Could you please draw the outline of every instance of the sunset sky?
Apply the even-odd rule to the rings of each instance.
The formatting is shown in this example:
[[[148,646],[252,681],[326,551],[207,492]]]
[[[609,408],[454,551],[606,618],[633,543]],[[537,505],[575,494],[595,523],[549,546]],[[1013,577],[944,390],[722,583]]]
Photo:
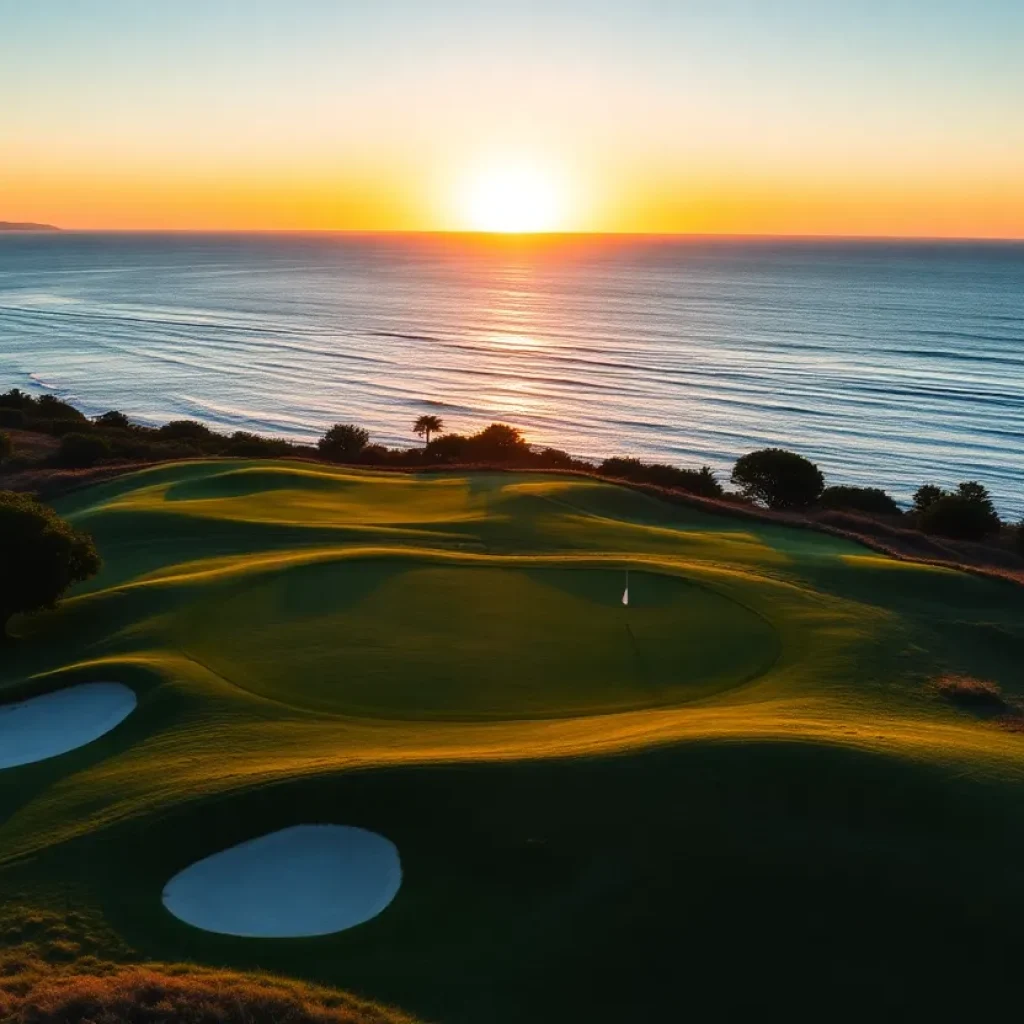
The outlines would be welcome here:
[[[843,0],[650,0],[571,2],[339,2],[228,0],[161,3],[0,0],[0,219],[51,222],[69,228],[444,230],[482,229],[1024,237],[1024,3],[1019,0]]]

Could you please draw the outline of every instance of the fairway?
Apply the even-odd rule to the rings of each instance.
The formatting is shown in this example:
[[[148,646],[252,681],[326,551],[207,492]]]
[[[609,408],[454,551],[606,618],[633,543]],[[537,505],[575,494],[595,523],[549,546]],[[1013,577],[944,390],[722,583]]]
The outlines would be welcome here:
[[[139,703],[123,721],[78,749],[0,771],[0,900],[19,915],[62,914],[71,946],[82,923],[134,957],[278,971],[391,1003],[436,1024],[611,1022],[720,1016],[776,1003],[802,1013],[856,976],[854,1002],[896,1004],[913,991],[916,1010],[982,1005],[1003,995],[996,966],[1013,951],[1024,902],[1024,737],[1004,722],[976,716],[941,698],[935,680],[957,674],[998,684],[1011,707],[1024,697],[1024,591],[1011,584],[889,559],[838,537],[678,505],[583,477],[519,473],[386,474],[300,463],[213,460],[162,465],[67,495],[57,509],[96,538],[105,568],[54,611],[18,620],[0,667],[0,694],[6,704],[97,681],[130,686]],[[224,852],[307,825],[333,825],[377,837],[399,864],[363,913],[336,916],[318,887],[253,894],[256,874],[235,875]],[[223,932],[202,929],[204,889],[170,889],[185,911],[172,915],[162,899],[172,879],[224,878]],[[943,992],[928,987],[938,963],[954,956],[959,971]],[[326,922],[294,939],[301,900]],[[260,926],[261,900],[278,922]],[[266,889],[288,871],[266,871]]]

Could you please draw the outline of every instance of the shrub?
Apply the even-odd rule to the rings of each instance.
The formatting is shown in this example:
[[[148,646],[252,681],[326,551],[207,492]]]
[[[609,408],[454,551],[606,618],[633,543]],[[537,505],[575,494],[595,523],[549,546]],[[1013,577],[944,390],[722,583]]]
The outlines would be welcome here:
[[[824,478],[817,466],[809,460],[797,454],[783,449],[771,448],[748,453],[737,461],[732,473],[732,482],[740,487],[743,495],[774,509],[802,509],[817,503],[824,489]]]
[[[183,441],[202,442],[214,439],[217,435],[203,424],[197,421],[188,419],[172,421],[160,427],[157,431],[158,436],[163,440],[172,441]]]
[[[597,471],[602,475],[616,478],[631,479],[638,479],[644,468],[644,464],[638,459],[631,457],[611,457],[600,463]]]
[[[525,460],[530,455],[530,449],[517,428],[501,423],[493,423],[469,438],[467,444],[467,456],[474,461],[504,463]]]
[[[123,436],[108,438],[111,454],[118,458],[139,461],[151,461],[195,458],[203,453],[196,446],[182,441],[162,441],[155,439],[155,431],[153,439],[146,435],[136,436],[134,432]]]
[[[25,426],[26,419],[25,414],[22,410],[0,406],[0,427],[19,429]]]
[[[424,450],[424,458],[426,462],[446,464],[466,461],[469,444],[469,438],[459,434],[449,434],[432,439]]]
[[[4,433],[0,433],[0,464],[12,456],[13,446],[9,436]]]
[[[291,451],[292,445],[288,442],[280,439],[268,438],[245,431],[235,431],[227,440],[227,444],[224,450],[226,454],[239,457],[248,458],[274,457],[286,454]]]
[[[51,420],[69,420],[81,423],[86,422],[86,417],[78,410],[69,404],[49,394],[43,394],[35,403],[36,412],[40,417]]]
[[[542,468],[555,469],[565,469],[578,468],[588,466],[582,460],[576,459],[564,451],[551,447],[547,447],[534,454],[531,464]]]
[[[1016,547],[1019,553],[1024,555],[1024,519],[1016,526],[1015,533],[1015,541]]]
[[[976,481],[962,482],[954,492],[940,492],[939,497],[930,497],[917,516],[917,525],[925,532],[962,540],[979,540],[999,530],[1000,522],[987,489]]]
[[[956,493],[957,496],[978,506],[989,519],[993,529],[998,529],[1000,523],[991,496],[986,487],[975,481],[969,481],[959,483]]]
[[[55,459],[59,465],[69,468],[89,468],[110,455],[110,444],[100,436],[75,432],[70,432],[62,437]]]
[[[940,487],[930,484],[925,484],[918,488],[913,497],[913,511],[919,514],[925,511],[945,493]]]
[[[379,444],[371,444],[363,448],[359,455],[359,461],[369,464],[382,464],[394,461],[394,456],[401,454],[398,452],[393,453],[389,448]]]
[[[706,497],[717,498],[723,496],[723,490],[710,467],[704,465],[700,470],[684,469],[665,464],[655,463],[648,464],[631,457],[616,457],[605,460],[598,468],[599,473],[606,476],[640,482],[671,489],[675,489]]]
[[[7,392],[0,394],[0,408],[14,409],[24,412],[30,409],[35,405],[35,401],[32,396],[24,392],[17,388],[12,388]]]
[[[902,514],[900,508],[892,497],[882,489],[869,487],[841,486],[827,487],[822,493],[819,504],[824,508],[831,509],[856,511],[871,515],[893,516]]]
[[[920,517],[919,526],[924,532],[961,540],[980,540],[998,528],[998,524],[994,525],[982,507],[958,494],[946,494],[931,504]]]
[[[99,427],[122,430],[126,430],[130,428],[131,424],[127,416],[122,412],[115,410],[111,410],[95,417],[95,422]]]
[[[92,424],[87,420],[78,421],[66,418],[47,420],[30,420],[27,425],[28,429],[37,429],[57,437],[61,437],[69,433],[86,433],[92,429]]]
[[[71,585],[89,578],[99,570],[101,563],[92,540],[89,536],[76,530],[52,509],[23,494],[0,491],[0,639],[6,635],[6,625],[12,615],[53,607]]]
[[[353,424],[334,424],[318,442],[318,449],[322,455],[334,461],[355,461],[366,447],[369,441],[369,435],[368,431]]]

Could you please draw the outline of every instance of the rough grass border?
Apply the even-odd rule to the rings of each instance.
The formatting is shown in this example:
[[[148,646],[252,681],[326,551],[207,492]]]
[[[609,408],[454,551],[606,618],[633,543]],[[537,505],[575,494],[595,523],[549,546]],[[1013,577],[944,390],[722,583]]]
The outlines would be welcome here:
[[[477,463],[440,464],[425,466],[401,466],[335,462],[315,457],[290,455],[272,460],[331,466],[348,469],[416,475],[459,472],[525,473],[575,477],[625,487],[666,501],[718,515],[815,531],[857,543],[899,561],[928,565],[1024,585],[1024,558],[998,546],[977,543],[948,541],[859,514],[826,509],[807,513],[773,511],[755,506],[741,498],[707,498],[676,489],[601,475],[595,471]],[[20,471],[7,475],[0,473],[0,488],[33,492],[43,500],[53,499],[87,486],[146,468],[178,462],[239,461],[262,461],[266,460],[211,455],[192,458],[109,464],[83,470],[42,469]],[[1000,555],[1008,564],[998,564]]]
[[[268,974],[239,972],[184,964],[120,964],[90,959],[58,968],[35,956],[15,951],[7,952],[0,962],[0,1019],[8,1024],[246,1024],[415,1024],[414,1019],[399,1011],[334,990]]]

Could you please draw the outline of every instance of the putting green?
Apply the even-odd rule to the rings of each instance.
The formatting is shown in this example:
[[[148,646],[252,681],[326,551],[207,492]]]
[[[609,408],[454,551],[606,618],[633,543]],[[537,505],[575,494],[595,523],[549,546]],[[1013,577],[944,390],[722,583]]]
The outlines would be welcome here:
[[[780,1007],[797,1017],[911,1004],[917,1016],[941,1016],[960,1003],[972,1019],[989,1018],[1015,993],[1012,957],[1024,907],[1024,741],[1019,733],[942,701],[933,683],[942,674],[975,676],[998,684],[1009,704],[1024,704],[1024,587],[886,558],[840,538],[683,507],[590,479],[519,473],[398,475],[291,462],[211,460],[159,466],[68,495],[58,509],[97,538],[105,568],[55,611],[20,621],[0,663],[0,702],[13,702],[98,679],[126,683],[139,696],[137,710],[107,734],[72,752],[0,772],[0,903],[62,922],[57,958],[98,951],[74,930],[111,936],[110,954],[282,971],[395,1004],[437,1024],[648,1020],[740,1018]],[[382,912],[347,931],[317,938],[253,939],[203,932],[172,916],[160,900],[168,881],[219,852],[304,824],[340,824],[386,837],[401,855],[402,887]],[[33,926],[4,924],[4,935],[29,935]],[[620,604],[628,567],[631,604]]]
[[[324,711],[397,718],[556,717],[677,703],[709,695],[752,680],[770,665],[778,652],[775,631],[764,619],[732,600],[679,578],[647,572],[631,574],[632,607],[621,606],[624,573],[600,569],[504,569],[483,565],[434,565],[400,559],[327,561],[229,581],[189,603],[162,634],[219,675],[252,692],[290,704]]]

